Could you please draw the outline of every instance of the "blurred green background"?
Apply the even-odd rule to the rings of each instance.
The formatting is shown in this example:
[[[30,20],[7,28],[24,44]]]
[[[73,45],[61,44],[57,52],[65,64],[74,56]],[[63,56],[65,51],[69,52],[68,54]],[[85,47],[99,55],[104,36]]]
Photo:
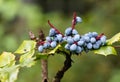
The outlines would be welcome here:
[[[79,32],[80,34],[84,34],[88,32],[92,32],[95,31],[99,33],[105,33],[105,34],[108,38],[109,39],[110,38],[117,33],[120,32],[120,0],[58,0],[6,0],[0,0],[0,54],[4,51],[10,51],[14,52],[18,47],[23,40],[29,39],[28,33],[30,30],[34,32],[37,35],[40,29],[42,29],[47,37],[50,28],[46,20],[50,20],[53,25],[57,27],[60,31],[64,33],[64,30],[71,25],[72,15],[74,11],[76,11],[78,16],[82,17],[83,21],[83,23],[77,25],[76,28]],[[73,64],[72,62],[72,67],[66,72],[63,79],[62,78],[62,82],[120,82],[120,54],[118,53],[118,56],[109,56],[105,57],[100,55],[95,55],[94,56],[92,52],[90,52],[81,56],[73,56],[72,58],[74,62]],[[41,82],[41,73],[40,60],[36,65],[31,68],[22,68],[18,76],[18,80],[15,82]],[[50,81],[51,81],[57,71],[62,67],[64,59],[64,55],[58,54],[57,55],[49,57],[49,66],[48,64],[49,70],[49,77]],[[120,52],[120,49],[117,51]]]

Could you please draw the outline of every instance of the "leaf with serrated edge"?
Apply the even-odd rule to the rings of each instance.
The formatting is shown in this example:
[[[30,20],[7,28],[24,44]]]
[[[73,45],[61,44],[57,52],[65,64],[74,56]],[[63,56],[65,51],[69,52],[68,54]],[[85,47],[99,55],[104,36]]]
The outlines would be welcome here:
[[[49,55],[46,53],[37,53],[36,58],[37,59],[47,59]]]
[[[20,68],[19,65],[15,65],[8,67],[9,66],[2,67],[4,68],[0,68],[0,78],[1,82],[15,82],[15,80],[16,80],[18,75],[19,69]]]
[[[107,40],[107,44],[110,45],[111,45],[116,42],[120,41],[120,33],[117,33],[117,34],[112,37],[112,38]]]
[[[12,62],[10,61],[14,61],[15,57],[14,54],[13,54],[10,52],[3,52],[0,56],[0,67],[2,67],[6,65],[8,65]]]
[[[20,66],[25,67],[23,66],[30,67],[35,64],[35,60],[34,62],[35,58],[34,56],[33,58],[33,56],[35,52],[35,50],[32,50],[26,53],[21,56],[19,62],[20,62]]]
[[[94,50],[95,55],[96,54],[100,54],[105,56],[110,55],[117,55],[117,53],[114,47],[110,46],[104,46],[99,49],[97,50]]]
[[[17,68],[12,69],[12,70],[9,74],[9,81],[7,82],[13,82],[17,80],[17,77],[19,72],[19,68],[15,67]]]
[[[61,47],[60,43],[56,48],[49,52],[48,54],[55,54],[55,52]]]
[[[36,46],[36,42],[31,40],[24,40],[22,44],[20,46],[15,52],[17,54],[23,54],[28,52],[32,50],[33,48],[34,50]]]
[[[60,52],[64,52],[69,53],[69,51],[64,48],[64,47],[67,42],[62,42],[62,43],[57,45],[55,49],[51,50],[48,54],[50,55],[51,54],[55,54],[58,49]]]
[[[47,53],[40,53],[38,52],[36,56],[36,59],[47,59],[49,55],[54,54],[55,54],[58,49],[61,51],[63,51],[68,52],[66,51],[65,51],[64,47],[66,43],[67,42],[62,42],[62,43],[57,45],[54,49]]]

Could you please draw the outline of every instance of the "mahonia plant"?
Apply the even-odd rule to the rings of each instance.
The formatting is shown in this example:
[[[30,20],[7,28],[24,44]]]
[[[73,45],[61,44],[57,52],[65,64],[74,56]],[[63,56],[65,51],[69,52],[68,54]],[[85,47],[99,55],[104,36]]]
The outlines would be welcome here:
[[[54,55],[56,53],[60,53],[65,55],[66,59],[64,63],[64,65],[61,70],[58,71],[55,76],[53,82],[60,82],[64,74],[71,66],[72,61],[71,56],[72,55],[78,55],[83,53],[81,52],[85,52],[92,51],[96,54],[100,54],[105,56],[110,55],[117,55],[117,50],[116,52],[115,47],[113,44],[117,42],[120,42],[120,33],[118,33],[111,38],[112,39],[107,39],[107,38],[104,34],[104,33],[99,34],[96,32],[90,32],[83,35],[79,34],[77,30],[75,29],[75,25],[82,22],[82,18],[76,15],[76,13],[73,14],[72,25],[66,29],[64,34],[59,31],[55,26],[51,24],[49,20],[48,19],[48,23],[51,28],[49,31],[49,35],[45,37],[45,36],[42,30],[39,33],[39,37],[36,37],[33,32],[29,32],[29,35],[31,40],[24,40],[23,42],[18,49],[14,52],[3,52],[0,56],[0,82],[14,82],[18,79],[17,78],[19,71],[19,69],[23,67],[30,67],[35,64],[37,60],[43,59],[47,60],[50,55]],[[48,82],[48,78],[44,79],[43,77],[44,81],[41,82]]]
[[[56,27],[51,24],[49,20],[48,21],[49,26],[50,24],[51,29],[49,31],[49,35],[45,37],[47,38],[43,40],[37,40],[37,37],[36,40],[37,44],[37,48],[40,53],[48,52],[48,54],[52,54],[50,53],[54,52],[53,54],[59,50],[60,47],[57,46],[61,46],[64,52],[65,51],[70,52],[70,53],[75,54],[77,55],[82,53],[83,51],[87,52],[89,51],[93,51],[98,54],[101,54],[106,56],[112,54],[116,55],[116,52],[113,46],[112,45],[114,42],[119,41],[119,36],[120,36],[119,33],[111,39],[107,40],[106,41],[107,37],[103,34],[105,33],[98,34],[97,32],[90,32],[83,35],[80,35],[76,29],[75,30],[75,25],[82,22],[82,21],[81,17],[75,15],[77,14],[75,13],[74,12],[73,17],[72,23],[71,27],[66,28],[65,32],[63,35]],[[31,39],[35,39],[36,38],[31,36]],[[51,51],[49,53],[49,50],[53,50]],[[117,37],[118,39],[116,39]],[[57,47],[58,49],[56,49]]]

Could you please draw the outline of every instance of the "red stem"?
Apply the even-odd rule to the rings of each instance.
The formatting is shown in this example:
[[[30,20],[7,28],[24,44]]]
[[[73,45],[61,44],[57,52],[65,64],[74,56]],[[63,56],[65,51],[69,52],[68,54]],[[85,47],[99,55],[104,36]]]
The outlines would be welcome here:
[[[73,15],[72,25],[72,29],[74,29],[76,24],[76,12],[74,12]]]
[[[38,41],[37,45],[40,46],[38,45],[42,45],[46,42],[42,41]]]
[[[78,45],[77,41],[76,43],[75,41],[74,44]]]
[[[103,33],[102,33],[96,37],[96,40],[98,40],[105,34]]]
[[[62,34],[60,35],[64,36],[61,32],[52,25],[48,19],[48,24],[49,24],[51,28],[55,29],[55,30],[58,34]]]

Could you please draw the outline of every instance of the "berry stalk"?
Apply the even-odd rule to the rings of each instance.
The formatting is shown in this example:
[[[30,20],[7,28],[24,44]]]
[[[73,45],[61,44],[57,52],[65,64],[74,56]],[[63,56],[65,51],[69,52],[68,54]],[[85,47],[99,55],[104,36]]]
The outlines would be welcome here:
[[[43,45],[45,42],[44,41],[40,41],[39,40],[38,45]]]
[[[72,26],[72,31],[75,27],[76,23],[76,12],[74,12],[73,15]]]
[[[48,24],[49,24],[51,28],[55,29],[55,30],[58,34],[62,34],[60,35],[64,36],[61,32],[52,25],[48,19]]]
[[[96,40],[98,40],[105,34],[103,33],[102,33],[96,37]]]

